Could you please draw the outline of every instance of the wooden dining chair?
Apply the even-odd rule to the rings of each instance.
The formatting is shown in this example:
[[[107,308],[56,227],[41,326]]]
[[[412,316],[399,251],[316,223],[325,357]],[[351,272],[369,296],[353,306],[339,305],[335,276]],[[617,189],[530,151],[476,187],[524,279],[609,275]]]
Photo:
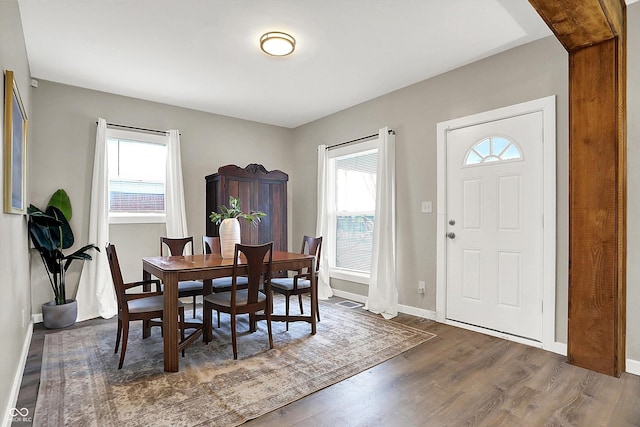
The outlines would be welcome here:
[[[250,333],[256,331],[256,314],[263,311],[266,317],[270,349],[273,349],[273,344],[271,320],[272,295],[270,289],[272,270],[272,255],[273,241],[262,245],[248,245],[236,244],[234,254],[233,273],[231,277],[231,290],[226,292],[213,293],[204,297],[204,310],[215,310],[219,312],[229,313],[231,317],[231,328],[233,352],[234,359],[237,359],[237,346],[236,315],[241,314],[249,314]],[[238,269],[239,264],[243,264],[243,260],[238,259],[241,252],[246,260],[247,275],[240,275]],[[248,281],[248,289],[237,289],[238,278],[245,276]],[[207,332],[206,336],[211,336]]]
[[[160,237],[160,253],[162,256],[164,247],[167,246],[169,256],[175,255],[179,256],[184,254],[186,248],[190,243],[193,252],[193,236],[182,238],[176,238]],[[202,281],[192,280],[180,281],[178,284],[178,294],[179,298],[186,297],[193,297],[193,310],[192,317],[196,319],[196,304],[198,295],[203,295],[203,285]]]
[[[221,246],[219,237],[203,236],[202,239],[203,254],[221,254]],[[231,290],[231,276],[218,278],[212,280],[212,292],[216,293],[221,292],[226,292]],[[236,282],[237,289],[247,289],[248,285],[248,281],[246,277],[241,276],[237,278],[237,284]],[[217,312],[217,322],[219,328],[220,326],[220,312]]]
[[[143,338],[149,337],[151,326],[162,326],[161,320],[163,316],[164,302],[163,294],[160,289],[160,281],[156,279],[127,283],[123,280],[115,246],[107,242],[105,249],[111,272],[117,300],[118,312],[118,325],[115,349],[114,353],[118,352],[119,345],[122,337],[122,346],[118,369],[122,368],[127,346],[129,329],[129,323],[133,321],[142,320],[143,324]],[[179,325],[182,341],[185,335],[184,313],[184,305],[178,301]],[[156,291],[132,293],[127,291],[133,287],[155,284]],[[152,319],[161,319],[155,321]]]
[[[294,277],[274,278],[272,280],[271,287],[272,291],[284,295],[286,298],[285,314],[289,317],[289,300],[291,295],[298,295],[300,309],[300,313],[303,314],[303,306],[302,295],[311,292],[311,274],[315,274],[317,284],[317,275],[320,265],[320,259],[322,243],[322,237],[310,237],[305,235],[303,238],[301,252],[302,254],[315,255],[316,263],[315,272],[305,271],[306,269],[296,270]],[[317,295],[315,296],[317,320],[320,321],[320,316]],[[287,321],[286,326],[287,331],[289,325]]]

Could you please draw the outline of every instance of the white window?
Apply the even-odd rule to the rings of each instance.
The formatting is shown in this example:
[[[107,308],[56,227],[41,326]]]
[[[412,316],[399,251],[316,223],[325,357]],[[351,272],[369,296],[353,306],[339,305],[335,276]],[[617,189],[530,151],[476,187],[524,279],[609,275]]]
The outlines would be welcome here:
[[[107,129],[108,170],[109,186],[109,217],[111,223],[152,222],[165,222],[165,198],[166,164],[167,149],[165,136],[141,132],[126,131],[117,129]]]
[[[373,231],[375,219],[378,150],[376,146],[378,140],[376,140],[330,150],[328,162],[329,181],[328,199],[333,206],[330,208],[328,250],[331,277],[368,284],[373,248]]]
[[[503,137],[497,136],[492,136],[476,143],[466,154],[464,162],[464,166],[472,166],[484,164],[492,162],[500,162],[518,160],[522,160],[521,151],[515,143]]]

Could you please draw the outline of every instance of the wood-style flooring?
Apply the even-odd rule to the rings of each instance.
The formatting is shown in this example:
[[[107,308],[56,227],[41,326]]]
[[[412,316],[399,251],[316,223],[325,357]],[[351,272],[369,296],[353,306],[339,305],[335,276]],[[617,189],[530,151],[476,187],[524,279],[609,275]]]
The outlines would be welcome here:
[[[401,314],[393,321],[438,334],[435,338],[383,363],[342,382],[326,388],[245,424],[249,426],[403,426],[588,426],[640,426],[640,377],[624,373],[621,378],[614,378],[567,364],[565,357],[538,349],[408,315]],[[28,409],[32,415],[37,397],[44,337],[48,332],[40,324],[35,327],[17,406]],[[73,327],[85,327],[112,320],[85,321]],[[21,422],[13,426],[28,425]]]

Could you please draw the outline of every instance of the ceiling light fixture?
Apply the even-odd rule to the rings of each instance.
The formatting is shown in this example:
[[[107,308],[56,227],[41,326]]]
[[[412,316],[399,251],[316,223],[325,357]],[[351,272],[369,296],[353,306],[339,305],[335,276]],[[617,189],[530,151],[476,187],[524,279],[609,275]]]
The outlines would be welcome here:
[[[261,50],[267,54],[273,56],[286,56],[290,54],[294,51],[296,43],[295,39],[289,34],[281,32],[268,32],[261,36],[260,43]]]

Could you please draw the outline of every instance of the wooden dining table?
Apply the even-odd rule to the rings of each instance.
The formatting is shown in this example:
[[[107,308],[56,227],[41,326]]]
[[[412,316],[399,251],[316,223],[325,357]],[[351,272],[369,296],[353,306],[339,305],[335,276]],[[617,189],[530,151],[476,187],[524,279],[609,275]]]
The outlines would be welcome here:
[[[212,316],[210,311],[203,311],[203,325],[193,333],[186,337],[183,341],[179,341],[178,326],[178,282],[189,280],[203,280],[203,291],[204,295],[212,294],[212,280],[216,278],[231,276],[233,269],[233,259],[222,258],[221,254],[208,254],[202,255],[146,257],[142,259],[143,265],[143,279],[150,279],[153,275],[163,282],[164,286],[163,338],[164,342],[164,372],[179,372],[179,352],[185,347],[197,339],[203,327],[206,341],[211,340]],[[297,270],[306,268],[310,271],[315,271],[315,256],[274,250],[272,264],[273,271]],[[316,333],[317,284],[315,274],[311,274],[311,312],[309,316],[304,315],[288,316],[276,313],[271,316],[272,321],[303,321],[311,323],[311,335]],[[246,274],[246,265],[239,265],[239,274]]]

